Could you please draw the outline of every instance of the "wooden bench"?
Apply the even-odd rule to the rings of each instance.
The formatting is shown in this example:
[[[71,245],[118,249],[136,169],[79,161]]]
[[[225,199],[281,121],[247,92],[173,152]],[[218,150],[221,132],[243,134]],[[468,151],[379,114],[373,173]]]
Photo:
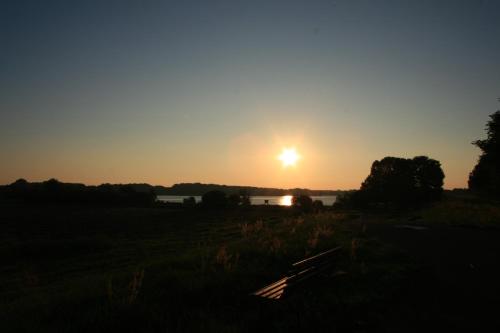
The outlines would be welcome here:
[[[268,299],[278,300],[285,297],[300,284],[309,279],[333,267],[335,256],[340,252],[341,246],[337,247],[300,261],[293,264],[292,267],[287,276],[256,291],[252,295]]]

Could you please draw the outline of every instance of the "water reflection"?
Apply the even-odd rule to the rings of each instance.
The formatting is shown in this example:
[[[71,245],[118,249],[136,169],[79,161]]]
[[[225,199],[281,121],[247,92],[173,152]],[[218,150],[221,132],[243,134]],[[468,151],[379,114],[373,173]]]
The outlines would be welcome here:
[[[252,205],[273,205],[292,206],[292,195],[285,195],[283,196],[252,196],[250,199]],[[184,199],[190,197],[187,196],[161,195],[156,197],[160,201],[174,203],[182,203]],[[325,206],[330,206],[336,201],[336,196],[312,196],[312,200],[321,200]],[[194,196],[195,200],[197,203],[201,202],[201,196]]]
[[[280,201],[279,205],[284,206],[291,206],[292,204],[292,195],[287,195],[280,197]]]

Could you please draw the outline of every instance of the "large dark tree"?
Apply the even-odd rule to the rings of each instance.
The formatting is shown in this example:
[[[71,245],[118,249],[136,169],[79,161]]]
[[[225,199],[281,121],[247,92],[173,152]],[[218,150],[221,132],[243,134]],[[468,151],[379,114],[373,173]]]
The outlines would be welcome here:
[[[420,201],[431,201],[437,199],[441,196],[443,190],[442,188],[444,183],[443,181],[445,176],[439,161],[423,156],[418,156],[413,158],[412,162],[413,166],[414,188],[416,199]]]
[[[360,190],[354,197],[358,201],[364,203],[392,203],[398,205],[412,205],[437,199],[441,195],[443,183],[444,175],[439,162],[424,156],[418,156],[412,159],[392,157],[386,157],[379,161],[375,161],[372,165],[370,174],[362,184]]]
[[[477,164],[470,174],[468,183],[469,189],[482,194],[491,196],[500,197],[500,110],[491,115],[486,127],[487,137],[485,140],[478,140],[473,142],[473,144],[480,148],[482,151]]]

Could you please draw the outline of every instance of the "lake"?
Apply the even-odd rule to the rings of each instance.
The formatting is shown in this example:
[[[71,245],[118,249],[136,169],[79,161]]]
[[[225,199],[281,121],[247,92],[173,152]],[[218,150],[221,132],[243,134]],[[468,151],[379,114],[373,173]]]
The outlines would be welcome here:
[[[251,196],[250,199],[252,205],[262,205],[266,204],[272,205],[291,206],[292,202],[292,195],[286,195],[284,196]],[[178,203],[182,203],[184,199],[190,197],[190,196],[161,195],[156,197],[158,200],[163,202]],[[331,206],[336,200],[336,196],[310,196],[314,200],[321,200],[325,206]],[[193,196],[197,202],[201,202],[201,196]]]

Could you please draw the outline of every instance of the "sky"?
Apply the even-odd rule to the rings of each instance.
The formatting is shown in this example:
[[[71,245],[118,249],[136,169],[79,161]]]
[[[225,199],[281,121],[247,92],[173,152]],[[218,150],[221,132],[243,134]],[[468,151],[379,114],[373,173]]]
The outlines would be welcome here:
[[[467,187],[467,178],[481,152],[470,143],[485,136],[487,117],[500,107],[500,1],[374,1],[348,0],[258,1],[4,1],[0,2],[0,184],[10,183],[21,177],[33,182],[54,178],[63,181],[89,184],[134,182],[167,185],[182,182],[197,182],[289,188],[304,187],[315,189],[356,189],[367,176],[372,162],[386,156],[411,157],[423,154],[440,161],[446,176],[445,188]],[[295,166],[284,168],[277,158],[283,148],[295,147],[301,157]]]

